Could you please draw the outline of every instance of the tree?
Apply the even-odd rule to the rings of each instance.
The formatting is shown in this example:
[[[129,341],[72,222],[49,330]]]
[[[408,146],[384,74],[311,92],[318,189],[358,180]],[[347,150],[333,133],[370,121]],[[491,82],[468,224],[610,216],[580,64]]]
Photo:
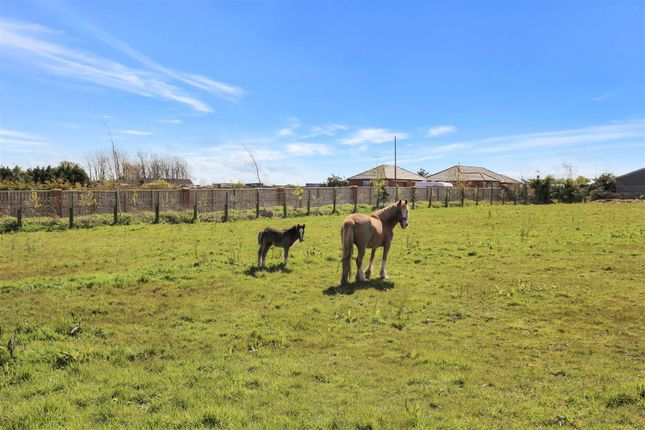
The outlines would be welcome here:
[[[533,189],[534,195],[533,202],[539,204],[545,204],[552,203],[551,189],[554,183],[554,179],[551,175],[547,175],[545,178],[541,179],[539,175],[534,179],[530,179],[527,184]]]
[[[332,173],[326,180],[324,184],[324,186],[329,187],[340,187],[347,186],[347,182],[345,178],[334,174]]]
[[[616,192],[616,179],[614,175],[610,173],[604,173],[594,179],[594,182],[591,189],[607,192]]]
[[[429,172],[424,169],[425,168],[420,168],[417,172],[418,175],[424,177],[425,177],[429,176]]]

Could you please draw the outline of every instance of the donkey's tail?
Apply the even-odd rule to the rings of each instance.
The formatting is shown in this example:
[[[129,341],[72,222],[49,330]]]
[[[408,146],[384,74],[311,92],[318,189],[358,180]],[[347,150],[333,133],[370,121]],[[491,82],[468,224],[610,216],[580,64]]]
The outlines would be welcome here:
[[[261,245],[262,243],[262,239],[265,232],[264,230],[263,230],[259,232],[258,237],[258,245]]]
[[[342,260],[342,265],[343,271],[341,279],[341,284],[347,283],[350,275],[351,269],[351,260],[353,252],[354,242],[354,221],[349,221],[344,223],[341,229]]]

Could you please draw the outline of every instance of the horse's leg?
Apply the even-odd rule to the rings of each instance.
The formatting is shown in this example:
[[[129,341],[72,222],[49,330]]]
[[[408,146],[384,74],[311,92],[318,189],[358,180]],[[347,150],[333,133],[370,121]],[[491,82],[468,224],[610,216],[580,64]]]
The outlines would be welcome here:
[[[373,264],[375,257],[376,249],[378,248],[372,248],[371,253],[370,259],[366,270],[364,274],[366,279],[369,279],[371,275],[371,272]]]
[[[387,258],[390,246],[390,245],[389,241],[388,243],[384,243],[384,247],[382,260],[380,272],[380,277],[383,279],[387,279],[388,277],[386,270],[386,266]]]
[[[271,246],[267,244],[263,244],[262,255],[262,260],[261,264],[263,268],[266,268],[266,257],[270,247]]]
[[[259,246],[258,253],[257,252],[258,258],[258,266],[262,268],[263,264],[262,260],[264,244],[262,242]]]
[[[284,247],[284,264],[285,268],[288,262],[289,247]]]
[[[365,246],[358,246],[358,251],[356,260],[357,268],[356,278],[356,282],[364,282],[365,280],[365,276],[362,270],[362,264],[365,253]]]

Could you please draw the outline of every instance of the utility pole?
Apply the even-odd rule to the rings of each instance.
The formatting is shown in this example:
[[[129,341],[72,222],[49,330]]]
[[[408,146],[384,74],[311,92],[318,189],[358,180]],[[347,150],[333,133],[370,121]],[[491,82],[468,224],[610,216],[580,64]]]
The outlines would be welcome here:
[[[397,176],[397,140],[395,135],[394,137],[394,180],[395,184],[394,184],[398,189]]]

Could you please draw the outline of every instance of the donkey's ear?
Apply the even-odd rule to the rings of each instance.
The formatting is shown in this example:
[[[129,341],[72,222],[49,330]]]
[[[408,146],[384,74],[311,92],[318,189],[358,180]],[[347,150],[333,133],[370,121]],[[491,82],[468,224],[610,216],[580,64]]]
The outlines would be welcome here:
[[[400,207],[402,203],[402,202],[400,199],[397,204],[398,207]]]
[[[407,207],[408,203],[408,200],[404,200],[404,203]]]

